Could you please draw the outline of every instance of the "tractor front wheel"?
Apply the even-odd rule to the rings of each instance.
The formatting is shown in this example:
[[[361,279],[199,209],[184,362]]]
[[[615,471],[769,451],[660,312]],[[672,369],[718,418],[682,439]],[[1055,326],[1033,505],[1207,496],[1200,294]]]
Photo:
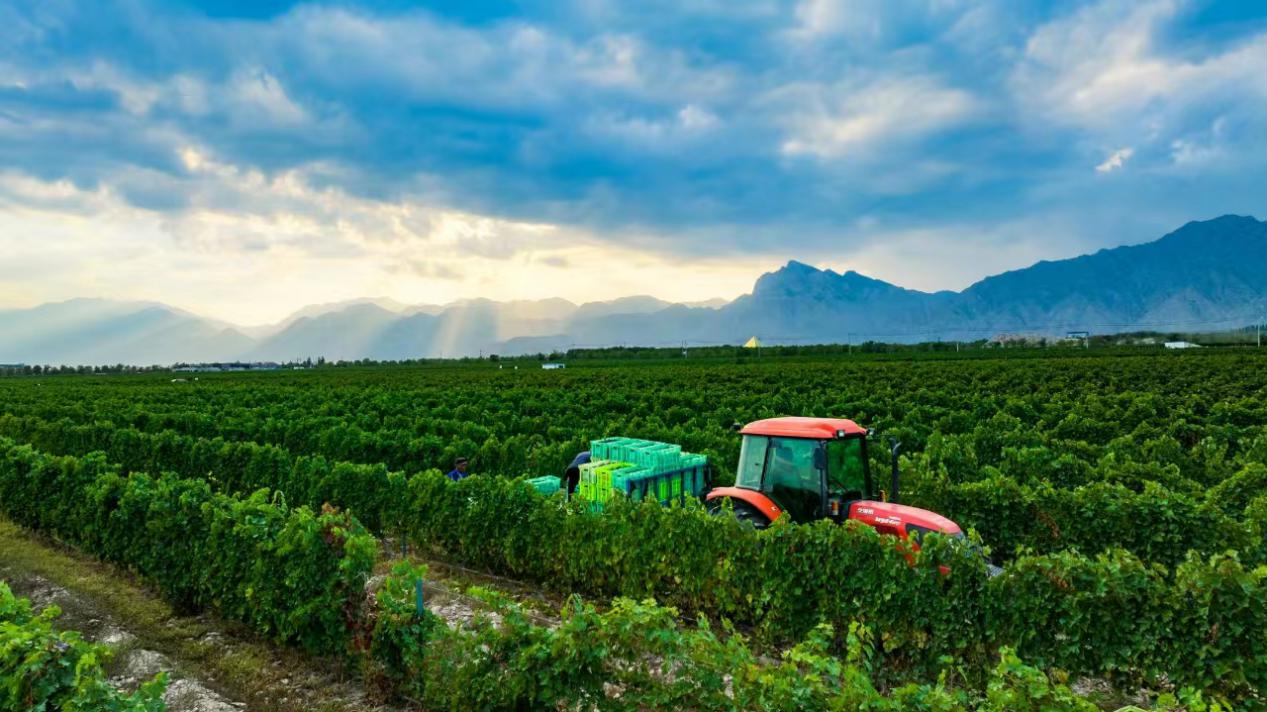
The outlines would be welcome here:
[[[731,502],[733,515],[740,523],[749,523],[753,528],[758,530],[767,528],[771,523],[769,519],[755,507],[748,503],[741,500],[727,497],[722,497],[709,502],[709,512],[714,515],[720,515],[725,513],[724,502]]]

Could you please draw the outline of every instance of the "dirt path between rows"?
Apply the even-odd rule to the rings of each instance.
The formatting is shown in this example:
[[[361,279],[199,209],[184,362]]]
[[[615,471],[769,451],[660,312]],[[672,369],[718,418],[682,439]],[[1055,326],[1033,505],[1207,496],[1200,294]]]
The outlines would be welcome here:
[[[171,712],[238,712],[242,710],[278,712],[384,712],[401,708],[375,704],[366,698],[359,684],[334,664],[261,640],[242,625],[219,620],[210,615],[180,616],[131,575],[36,536],[0,518],[0,579],[8,583],[16,595],[29,598],[38,610],[54,604],[64,612],[56,624],[59,628],[79,631],[86,639],[112,646],[116,655],[106,668],[114,684],[129,691],[163,670],[170,676],[165,699]]]
[[[175,661],[163,654],[146,648],[140,639],[93,601],[72,592],[39,575],[0,565],[0,579],[7,583],[16,595],[30,599],[34,607],[39,610],[55,605],[63,612],[56,622],[59,629],[79,631],[87,640],[107,645],[115,650],[115,657],[109,666],[111,684],[130,692],[160,672],[168,672],[170,682],[164,698],[171,712],[235,712],[247,708],[246,704],[227,697],[193,672],[179,668]]]
[[[169,673],[169,685],[165,699],[171,712],[236,712],[243,709],[291,712],[385,712],[408,708],[374,704],[367,700],[358,682],[326,662],[260,640],[243,626],[207,615],[180,616],[132,575],[0,519],[0,579],[8,583],[16,595],[30,599],[37,610],[55,604],[62,612],[56,627],[80,632],[86,639],[110,646],[116,652],[107,669],[115,686],[130,691],[160,672]],[[562,598],[509,579],[418,556],[414,551],[410,557],[416,563],[427,563],[431,571],[424,584],[426,607],[450,626],[468,625],[481,613],[488,614],[495,625],[499,617],[482,602],[464,592],[472,585],[493,589],[524,606],[525,612],[540,625],[556,626]],[[372,591],[399,554],[390,548],[377,567],[379,575],[367,585]]]

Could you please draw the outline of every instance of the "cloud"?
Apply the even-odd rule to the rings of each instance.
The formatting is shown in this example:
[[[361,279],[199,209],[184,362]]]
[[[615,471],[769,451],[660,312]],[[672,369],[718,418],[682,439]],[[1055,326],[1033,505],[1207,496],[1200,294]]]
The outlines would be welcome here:
[[[1134,149],[1129,147],[1125,147],[1115,151],[1101,163],[1094,168],[1098,173],[1108,173],[1118,169],[1122,168],[1126,161],[1130,159],[1134,154]]]
[[[685,52],[652,47],[636,36],[615,32],[603,32],[578,41],[544,26],[520,21],[506,21],[475,29],[422,13],[385,17],[347,9],[306,5],[281,18],[262,35],[267,49],[298,64],[306,81],[329,90],[387,92],[398,98],[447,102],[468,107],[529,111],[552,105],[576,106],[575,101],[590,96],[617,95],[644,102],[678,101],[685,92],[706,100],[726,90],[730,79],[724,68],[694,65]]]
[[[720,119],[713,113],[694,104],[687,104],[674,111],[670,109],[655,116],[630,116],[617,113],[604,114],[591,117],[584,126],[586,133],[600,141],[616,141],[622,144],[621,149],[664,152],[680,150],[689,145],[707,139],[720,123]]]
[[[266,123],[293,128],[302,128],[309,120],[308,113],[290,97],[277,79],[263,69],[243,70],[231,80],[229,87],[232,106],[246,120]]]
[[[828,159],[837,157],[887,153],[887,143],[922,138],[954,127],[968,120],[978,108],[978,103],[968,92],[947,86],[928,76],[885,77],[861,86],[839,85],[830,86],[818,85],[792,86],[775,92],[770,99],[787,105],[788,136],[781,147],[783,153],[791,156],[806,155]]]
[[[840,0],[805,0],[796,7],[796,16],[799,22],[798,30],[805,35],[814,36],[842,33],[855,37],[874,38],[882,33],[882,16],[875,11],[880,3],[871,3],[871,8],[853,7]]]
[[[406,260],[398,264],[390,264],[386,266],[387,271],[393,274],[405,274],[426,279],[430,279],[446,281],[458,281],[462,276],[458,270],[446,264],[432,261],[416,260]]]
[[[1017,65],[1012,81],[1027,112],[1101,132],[1144,129],[1155,134],[1175,129],[1198,115],[1235,105],[1261,106],[1267,97],[1267,32],[1212,45],[1195,44],[1184,47],[1166,47],[1166,37],[1191,4],[1180,0],[1151,0],[1147,2],[1103,0],[1039,27],[1027,41],[1024,60]]]
[[[923,37],[926,33],[955,24],[960,18],[992,3],[968,3],[957,0],[802,0],[796,4],[794,15],[797,21],[790,34],[793,41],[804,42],[843,40],[852,45],[870,50],[908,42],[914,37]]]
[[[1267,8],[1176,0],[980,0],[715,0],[434,5],[288,2],[246,12],[205,12],[196,4],[130,0],[112,5],[68,0],[55,3],[0,3],[0,251],[37,267],[47,263],[31,245],[40,240],[74,266],[47,284],[0,284],[0,295],[60,295],[140,290],[144,275],[93,269],[87,260],[137,254],[150,273],[179,275],[203,301],[231,311],[308,294],[304,278],[348,290],[398,282],[398,298],[530,294],[587,287],[610,297],[676,282],[651,276],[653,267],[677,276],[706,263],[713,280],[702,296],[744,290],[751,276],[784,259],[870,255],[873,268],[898,255],[882,249],[889,239],[936,256],[981,248],[971,234],[995,234],[998,226],[1059,224],[1065,235],[1041,234],[1063,250],[1153,237],[1187,220],[1229,212],[1267,214],[1259,184],[1267,180]],[[971,282],[991,263],[966,253],[920,284]],[[1052,254],[1038,240],[1019,235],[1013,262]],[[627,268],[598,281],[583,268],[609,259]],[[435,295],[414,265],[445,286]],[[1087,180],[1090,165],[1114,180]]]
[[[513,299],[564,296],[578,302],[622,296],[660,279],[669,299],[692,300],[742,292],[764,265],[762,260],[688,259],[649,250],[615,246],[585,232],[551,225],[518,223],[428,205],[421,195],[387,202],[356,196],[337,188],[315,186],[307,170],[294,170],[272,176],[221,161],[204,149],[187,148],[181,158],[191,173],[183,179],[186,203],[178,209],[138,207],[116,184],[103,183],[88,191],[66,181],[44,182],[11,172],[0,172],[0,235],[5,235],[6,268],[0,286],[0,303],[21,304],[56,300],[63,294],[90,294],[115,298],[162,301],[237,323],[268,323],[306,304],[384,293],[404,303],[445,303],[461,298]],[[621,265],[620,270],[574,269],[575,265]],[[558,269],[570,269],[567,280],[558,280]],[[152,176],[137,175],[128,180],[141,181]]]

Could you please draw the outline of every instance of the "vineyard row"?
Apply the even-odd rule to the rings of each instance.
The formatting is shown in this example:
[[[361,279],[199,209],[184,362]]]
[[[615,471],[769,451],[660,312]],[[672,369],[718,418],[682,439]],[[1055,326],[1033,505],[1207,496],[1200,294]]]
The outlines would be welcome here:
[[[887,682],[935,678],[950,657],[969,687],[982,687],[1004,647],[1014,647],[1024,660],[1076,674],[1170,683],[1241,699],[1254,699],[1267,681],[1267,613],[1259,604],[1267,592],[1267,568],[1249,569],[1234,554],[1190,558],[1171,572],[1118,549],[1090,559],[1073,553],[1019,556],[1000,577],[986,579],[983,561],[971,550],[933,539],[910,566],[896,541],[860,527],[778,526],[761,533],[693,509],[663,509],[653,505],[617,507],[601,516],[572,510],[510,479],[474,477],[454,485],[436,471],[359,483],[346,477],[349,466],[330,480],[396,504],[380,510],[389,523],[411,512],[410,534],[473,564],[573,590],[640,597],[656,593],[664,603],[755,626],[758,635],[776,640],[810,634],[823,621],[841,634],[858,621],[880,633],[876,646]],[[315,652],[340,653],[367,628],[355,602],[372,566],[376,542],[348,513],[291,508],[263,490],[245,498],[213,492],[208,480],[120,473],[101,456],[54,458],[4,440],[0,498],[8,516],[28,527],[49,531],[111,561],[137,569],[178,605],[215,608],[268,634]]]

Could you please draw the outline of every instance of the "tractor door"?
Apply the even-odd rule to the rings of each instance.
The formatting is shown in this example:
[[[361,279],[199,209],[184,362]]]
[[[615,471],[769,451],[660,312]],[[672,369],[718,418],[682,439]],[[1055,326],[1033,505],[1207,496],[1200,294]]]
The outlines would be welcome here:
[[[820,453],[821,441],[812,439],[771,437],[766,454],[762,491],[766,493],[791,516],[792,521],[800,523],[812,521],[822,516],[824,503],[824,472],[825,459]]]

